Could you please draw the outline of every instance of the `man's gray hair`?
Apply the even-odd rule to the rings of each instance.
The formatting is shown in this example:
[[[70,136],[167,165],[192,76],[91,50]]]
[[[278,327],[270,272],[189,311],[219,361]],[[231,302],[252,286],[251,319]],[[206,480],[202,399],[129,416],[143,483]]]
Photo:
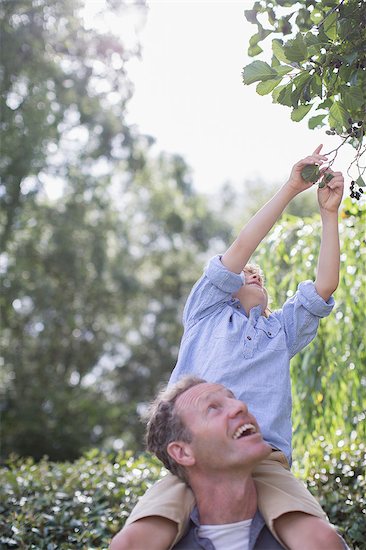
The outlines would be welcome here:
[[[167,469],[187,483],[188,482],[185,469],[170,456],[167,450],[169,443],[176,441],[183,441],[190,444],[192,437],[189,427],[185,426],[175,407],[175,403],[179,396],[189,389],[199,384],[206,383],[206,381],[197,377],[191,376],[186,376],[176,383],[161,391],[151,405],[146,415],[147,424],[146,437],[146,441],[147,449],[158,457]]]

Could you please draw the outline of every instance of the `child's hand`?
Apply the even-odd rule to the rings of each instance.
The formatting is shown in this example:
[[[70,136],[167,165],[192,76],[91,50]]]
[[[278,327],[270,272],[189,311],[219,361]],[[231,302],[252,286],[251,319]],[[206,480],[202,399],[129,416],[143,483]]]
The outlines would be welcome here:
[[[324,212],[337,212],[341,202],[343,194],[344,184],[344,178],[341,172],[335,172],[329,168],[324,171],[324,173],[329,173],[333,175],[333,177],[326,186],[322,188],[318,188],[318,201],[321,213]]]
[[[293,167],[291,172],[290,177],[286,185],[290,187],[292,191],[297,194],[311,187],[313,184],[312,182],[308,182],[301,177],[301,172],[305,165],[314,164],[320,166],[327,161],[327,157],[325,155],[321,155],[320,152],[322,145],[319,145],[312,154],[296,163]]]

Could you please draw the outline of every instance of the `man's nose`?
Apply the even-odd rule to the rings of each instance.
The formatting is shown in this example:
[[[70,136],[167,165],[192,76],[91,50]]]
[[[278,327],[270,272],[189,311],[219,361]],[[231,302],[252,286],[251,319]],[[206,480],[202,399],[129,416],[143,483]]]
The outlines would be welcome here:
[[[243,402],[239,400],[234,400],[230,399],[230,410],[229,415],[230,417],[234,417],[240,414],[246,414],[248,413],[248,409],[247,405]]]

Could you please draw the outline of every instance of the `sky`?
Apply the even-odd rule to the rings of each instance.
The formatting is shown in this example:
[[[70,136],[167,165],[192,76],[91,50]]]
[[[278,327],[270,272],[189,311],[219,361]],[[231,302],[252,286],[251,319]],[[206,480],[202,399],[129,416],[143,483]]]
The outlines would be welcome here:
[[[128,122],[139,126],[140,131],[156,137],[155,151],[161,150],[182,155],[191,168],[195,188],[203,193],[217,192],[223,183],[229,182],[239,189],[246,180],[260,179],[265,183],[285,182],[294,163],[312,152],[318,144],[324,143],[323,151],[328,152],[340,143],[338,136],[327,136],[324,130],[309,130],[305,118],[300,124],[290,120],[290,108],[272,103],[272,96],[258,96],[254,85],[244,86],[242,82],[242,68],[254,59],[247,56],[248,41],[257,28],[245,20],[244,11],[252,6],[253,1],[214,1],[210,0],[178,1],[169,0],[161,1],[149,0],[145,24],[135,26],[142,49],[142,59],[129,62],[128,73],[134,84],[135,91],[128,107]],[[349,145],[341,149],[333,169],[346,170],[355,153]],[[102,0],[86,0],[89,12]],[[125,19],[125,28],[132,29],[133,22]],[[121,28],[120,22],[115,21],[116,28]]]

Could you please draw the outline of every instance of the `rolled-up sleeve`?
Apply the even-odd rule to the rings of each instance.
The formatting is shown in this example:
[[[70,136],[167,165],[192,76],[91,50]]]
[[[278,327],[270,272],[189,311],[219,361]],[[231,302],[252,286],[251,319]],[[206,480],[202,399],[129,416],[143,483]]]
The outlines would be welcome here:
[[[212,258],[206,267],[202,276],[193,287],[185,306],[183,314],[183,322],[186,327],[204,317],[210,314],[218,308],[223,306],[244,284],[244,275],[231,272],[222,264],[221,259],[219,255]]]
[[[316,292],[315,285],[312,281],[305,281],[299,284],[296,294],[285,302],[283,309],[274,313],[279,317],[286,334],[287,344],[290,356],[291,358],[311,342],[315,336],[318,328],[320,319],[329,315],[334,307],[334,298],[331,296],[327,302]]]
[[[328,316],[334,308],[335,302],[332,295],[327,302],[320,296],[318,294],[315,288],[315,284],[311,280],[305,281],[299,284],[298,289],[298,298],[303,307],[311,313],[316,316],[322,318]]]
[[[223,265],[221,260],[221,256],[216,256],[211,259],[209,263],[205,269],[204,273],[211,283],[220,290],[225,293],[231,295],[239,290],[244,283],[244,273],[239,274],[231,272]]]

